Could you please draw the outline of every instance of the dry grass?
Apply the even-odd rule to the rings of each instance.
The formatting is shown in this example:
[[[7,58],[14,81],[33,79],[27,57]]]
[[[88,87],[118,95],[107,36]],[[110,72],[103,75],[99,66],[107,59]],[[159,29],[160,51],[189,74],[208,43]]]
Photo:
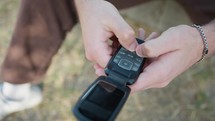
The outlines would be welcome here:
[[[130,96],[128,101],[117,119],[119,121],[198,121],[214,121],[215,113],[215,82],[214,78],[215,69],[214,65],[215,61],[213,57],[195,66],[174,80],[170,85],[163,89],[152,89],[134,94]],[[32,109],[27,110],[13,114],[4,119],[4,121],[75,121],[74,117],[70,111],[72,107],[81,94],[96,77],[91,64],[84,58],[84,49],[81,40],[80,27],[76,26],[74,30],[68,35],[66,40],[62,47],[54,58],[53,62],[43,82],[44,95],[44,99],[41,105]],[[15,0],[0,0],[0,7],[0,61],[2,62],[13,31],[14,23],[16,18],[19,1]],[[159,10],[152,18],[148,18],[147,14],[143,14],[146,18],[143,19],[145,23],[140,23],[141,19],[134,17],[135,10],[145,10],[141,8],[133,10],[123,11],[123,15],[132,26],[136,28],[142,26],[149,32],[155,30],[161,31],[170,26],[180,23],[189,22],[185,16],[183,20],[176,21],[178,22],[168,24],[164,18],[168,20],[168,16],[173,14],[163,15],[162,21],[157,22],[153,20],[164,11]],[[154,3],[154,6],[167,5],[163,3]],[[169,6],[174,3],[169,2]],[[152,11],[155,9],[149,9]]]

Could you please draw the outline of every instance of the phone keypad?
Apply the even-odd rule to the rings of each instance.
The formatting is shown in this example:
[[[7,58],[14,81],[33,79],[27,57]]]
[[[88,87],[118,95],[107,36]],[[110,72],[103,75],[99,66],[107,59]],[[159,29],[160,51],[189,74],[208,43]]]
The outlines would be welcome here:
[[[119,63],[117,64],[122,68],[127,70],[131,70],[133,65],[133,63],[125,59],[121,59]]]
[[[135,52],[131,52],[122,47],[118,52],[113,61],[114,61],[114,63],[118,64],[118,66],[126,70],[138,71],[136,70],[138,70],[140,66],[142,61],[143,61],[143,58],[142,58],[137,55],[136,54]]]

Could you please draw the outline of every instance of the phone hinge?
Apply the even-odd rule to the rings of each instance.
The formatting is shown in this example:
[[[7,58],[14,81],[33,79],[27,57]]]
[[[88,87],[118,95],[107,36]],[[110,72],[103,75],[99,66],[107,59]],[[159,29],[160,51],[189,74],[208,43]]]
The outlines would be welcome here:
[[[115,72],[112,71],[108,73],[107,78],[111,79],[113,81],[121,86],[125,87],[127,85],[128,79],[120,75]]]

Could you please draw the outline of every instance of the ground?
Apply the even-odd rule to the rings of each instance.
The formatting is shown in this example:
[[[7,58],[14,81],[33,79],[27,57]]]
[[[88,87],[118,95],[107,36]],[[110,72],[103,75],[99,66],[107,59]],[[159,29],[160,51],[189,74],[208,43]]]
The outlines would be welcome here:
[[[214,66],[215,62],[215,58],[211,58],[203,60],[204,61],[195,65],[190,69],[175,79],[166,87],[162,89],[151,89],[130,95],[130,96],[123,109],[116,119],[118,121],[199,121],[214,121],[215,113],[215,82],[214,78],[215,68]],[[77,121],[71,112],[71,108],[85,89],[87,88],[96,77],[91,63],[86,60],[83,47],[80,29],[78,24],[68,35],[66,40],[57,54],[54,58],[50,68],[49,69],[46,76],[43,81],[43,90],[44,100],[38,107],[13,114],[5,118],[4,121]],[[180,5],[171,0],[164,0],[160,1],[156,1],[125,10],[121,11],[122,15],[131,26],[136,29],[139,27],[143,27],[149,33],[153,31],[161,32],[172,26],[180,24],[191,24],[190,19]],[[4,61],[3,60],[12,35],[19,5],[19,0],[0,0],[0,62]],[[185,57],[182,61],[186,61]]]

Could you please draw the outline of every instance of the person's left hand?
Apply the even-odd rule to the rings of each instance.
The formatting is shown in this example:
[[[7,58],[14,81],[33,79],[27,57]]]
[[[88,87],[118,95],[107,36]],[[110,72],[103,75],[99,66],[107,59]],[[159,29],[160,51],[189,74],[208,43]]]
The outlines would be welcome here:
[[[134,84],[130,86],[130,87],[134,93],[134,91],[139,91],[151,88],[162,88],[166,86],[176,77],[185,71],[198,61],[202,56],[203,47],[204,47],[199,31],[195,28],[185,25],[182,25],[170,28],[164,32],[158,37],[153,39],[151,39],[140,45],[136,48],[136,51],[139,56],[145,57],[149,59],[149,64],[145,67],[135,83]]]

